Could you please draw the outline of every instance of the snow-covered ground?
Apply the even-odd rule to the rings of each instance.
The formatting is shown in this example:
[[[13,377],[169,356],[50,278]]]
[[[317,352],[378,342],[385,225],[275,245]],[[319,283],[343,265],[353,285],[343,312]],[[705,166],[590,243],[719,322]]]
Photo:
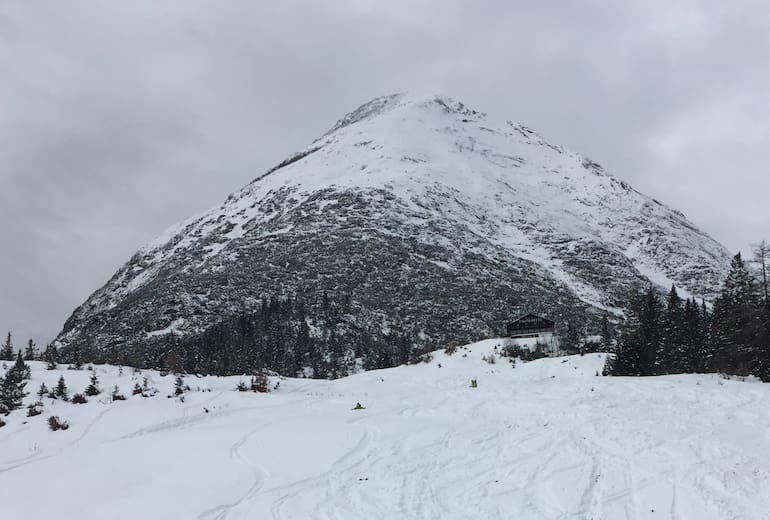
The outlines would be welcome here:
[[[335,381],[281,379],[279,389],[265,395],[233,390],[240,378],[185,377],[190,389],[183,402],[170,397],[175,378],[147,370],[140,374],[110,366],[95,367],[105,390],[117,384],[129,399],[110,403],[107,391],[83,406],[46,399],[43,415],[27,418],[25,409],[13,412],[0,432],[0,516],[4,519],[272,519],[653,519],[770,519],[770,385],[692,375],[649,378],[596,377],[604,358],[597,354],[518,363],[514,369],[504,358],[491,365],[481,358],[495,351],[495,340],[460,348],[453,356],[438,351],[429,363],[364,373]],[[34,363],[29,389],[33,395],[43,380],[50,388],[63,373],[71,393],[86,388],[90,371],[46,370],[42,363]],[[132,386],[146,377],[161,391],[154,397],[130,396]],[[54,414],[71,424],[67,431],[50,432],[46,420]],[[359,401],[366,409],[351,410]]]

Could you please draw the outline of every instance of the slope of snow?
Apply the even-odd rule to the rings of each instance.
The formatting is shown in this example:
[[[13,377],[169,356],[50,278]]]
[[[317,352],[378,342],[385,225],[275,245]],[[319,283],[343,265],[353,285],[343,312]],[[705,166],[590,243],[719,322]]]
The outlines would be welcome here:
[[[0,430],[0,483],[3,518],[217,519],[260,518],[285,519],[454,519],[483,518],[550,519],[768,519],[770,506],[770,385],[695,375],[633,379],[596,377],[604,362],[600,354],[543,360],[511,366],[504,358],[491,365],[481,358],[496,353],[496,339],[460,348],[452,357],[438,351],[429,363],[369,372],[334,381],[271,379],[280,386],[268,395],[234,392],[239,377],[185,377],[190,389],[183,402],[170,397],[174,379],[148,370],[140,374],[110,366],[95,367],[105,389],[118,384],[129,399],[111,403],[104,393],[83,406],[45,399],[44,414],[29,418],[16,410]],[[72,391],[82,391],[91,373],[87,371],[46,371],[41,363],[33,363],[32,393],[43,380],[51,387],[62,373]],[[161,391],[154,397],[129,396],[131,387],[145,377]],[[72,424],[68,431],[48,432],[45,421],[52,413]],[[478,380],[478,388],[470,388],[471,377]],[[358,401],[367,409],[351,410]]]

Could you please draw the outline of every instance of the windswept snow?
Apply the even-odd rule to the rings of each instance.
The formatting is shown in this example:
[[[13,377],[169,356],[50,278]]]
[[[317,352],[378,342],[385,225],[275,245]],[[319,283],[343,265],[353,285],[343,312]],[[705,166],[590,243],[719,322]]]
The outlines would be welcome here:
[[[364,373],[334,381],[283,379],[271,394],[235,393],[238,377],[185,377],[190,389],[183,402],[170,397],[174,378],[149,371],[139,374],[109,366],[95,367],[105,389],[118,384],[129,400],[111,403],[104,393],[82,406],[45,399],[44,414],[27,419],[23,410],[13,412],[0,432],[0,486],[3,518],[156,519],[469,519],[770,519],[770,385],[721,379],[711,375],[622,378],[596,377],[604,362],[601,354],[541,360],[512,367],[504,358],[491,365],[481,358],[495,353],[496,339],[461,348],[452,357],[438,351],[429,363]],[[34,393],[43,380],[50,388],[63,373],[72,392],[83,391],[90,371],[46,371],[42,363],[33,363],[33,379],[27,388]],[[161,391],[154,397],[129,396],[131,387],[145,377]],[[54,414],[72,424],[68,431],[48,432],[45,419]],[[478,380],[478,388],[469,388],[471,377]],[[366,409],[351,410],[359,401]]]

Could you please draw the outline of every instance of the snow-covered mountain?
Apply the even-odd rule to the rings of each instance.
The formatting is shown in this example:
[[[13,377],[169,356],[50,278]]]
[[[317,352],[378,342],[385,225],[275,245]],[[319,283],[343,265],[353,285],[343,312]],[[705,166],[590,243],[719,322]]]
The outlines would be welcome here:
[[[586,157],[555,145],[521,124],[499,121],[446,97],[400,94],[374,99],[344,117],[327,133],[227,198],[223,204],[173,227],[141,249],[100,289],[75,311],[58,337],[59,345],[119,348],[204,332],[220,320],[259,308],[264,297],[301,297],[306,302],[308,322],[320,321],[325,292],[346,300],[343,322],[376,324],[380,331],[405,330],[424,343],[476,339],[496,333],[507,320],[525,310],[547,313],[559,322],[619,310],[631,286],[650,281],[666,289],[673,282],[692,296],[711,298],[730,264],[727,250],[678,212],[639,192]]]
[[[770,385],[753,381],[723,380],[716,374],[667,376],[644,378],[596,377],[604,362],[603,355],[595,354],[512,364],[500,357],[496,341],[460,347],[452,356],[439,350],[429,363],[368,372],[332,381],[271,377],[271,387],[281,386],[267,394],[234,391],[241,377],[185,376],[185,400],[165,397],[174,393],[174,375],[96,365],[95,372],[104,391],[83,405],[43,398],[37,416],[27,417],[23,408],[1,418],[8,424],[0,428],[0,484],[4,519],[153,520],[275,519],[402,520],[516,519],[767,520],[770,508]],[[71,394],[84,391],[92,371],[47,370],[43,362],[34,362],[25,405],[34,403],[41,382],[51,389],[63,375]],[[70,425],[66,431],[50,432],[46,421],[53,415]],[[135,385],[159,389],[158,394],[131,395]],[[127,399],[113,402],[109,394],[116,385]],[[366,409],[352,410],[359,401]]]

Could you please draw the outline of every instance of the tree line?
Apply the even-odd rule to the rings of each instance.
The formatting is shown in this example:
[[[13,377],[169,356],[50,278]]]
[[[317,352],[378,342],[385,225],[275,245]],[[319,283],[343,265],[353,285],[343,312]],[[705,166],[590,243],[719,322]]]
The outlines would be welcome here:
[[[349,295],[323,292],[320,296],[318,311],[312,312],[309,305],[302,296],[291,294],[280,297],[263,297],[256,310],[225,318],[198,334],[182,336],[170,334],[144,340],[141,345],[119,345],[103,349],[85,345],[71,345],[56,354],[58,362],[80,365],[86,362],[105,363],[188,373],[201,373],[219,375],[246,374],[266,369],[292,377],[335,378],[342,377],[362,368],[366,370],[393,367],[413,360],[425,350],[415,348],[417,334],[405,327],[391,323],[385,328],[382,323],[362,323],[355,318]]]
[[[768,260],[770,256],[770,247],[764,242],[755,247],[754,268],[750,267],[738,253],[732,260],[729,272],[712,307],[708,307],[705,302],[698,303],[692,298],[682,299],[674,285],[664,300],[652,286],[632,296],[626,310],[626,320],[621,326],[614,355],[608,358],[604,373],[608,375],[623,375],[640,376],[665,374],[714,372],[744,376],[753,375],[766,382],[770,382],[770,289],[768,285]]]

